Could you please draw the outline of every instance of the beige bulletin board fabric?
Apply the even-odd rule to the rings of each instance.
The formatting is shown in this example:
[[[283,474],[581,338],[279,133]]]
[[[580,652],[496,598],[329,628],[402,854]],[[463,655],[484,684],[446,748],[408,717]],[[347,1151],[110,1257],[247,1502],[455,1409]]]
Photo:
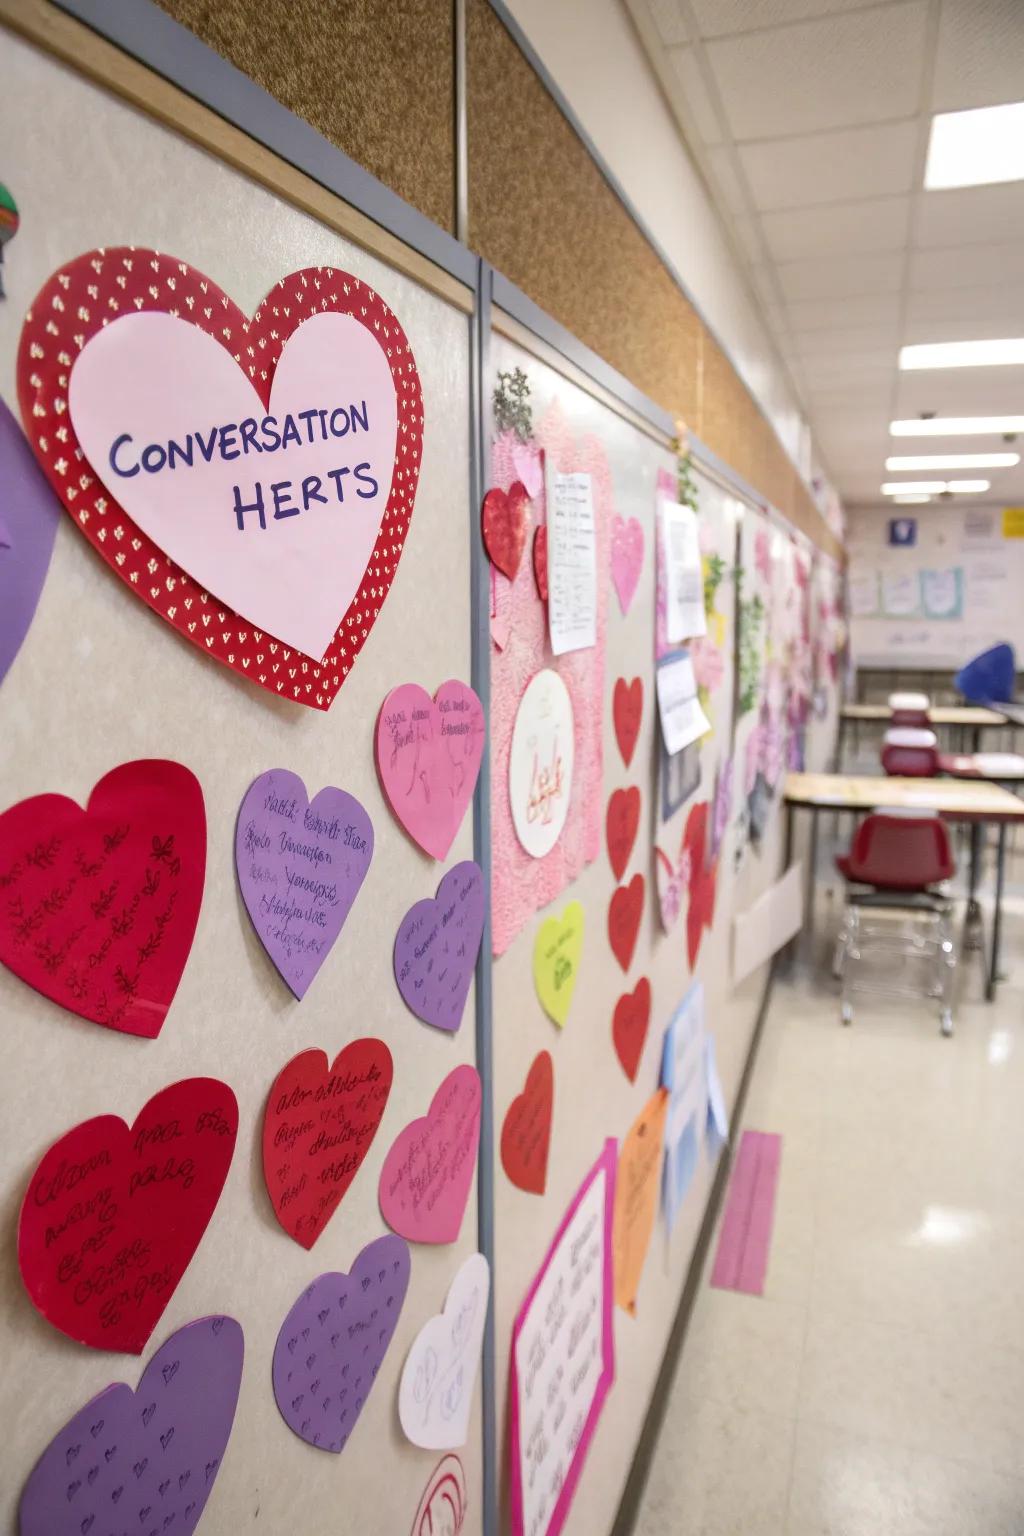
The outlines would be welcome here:
[[[278,278],[300,266],[330,264],[359,274],[386,296],[407,331],[420,372],[426,420],[421,481],[407,543],[391,592],[350,678],[326,715],[277,700],[200,655],[128,593],[61,514],[53,560],[34,624],[0,691],[0,807],[47,790],[84,800],[97,779],[119,762],[150,755],[176,758],[196,772],[204,791],[209,832],[206,887],[194,946],[161,1036],[149,1042],[98,1028],[53,1006],[0,967],[0,1071],[7,1086],[0,1193],[0,1531],[13,1533],[23,1479],[63,1422],[114,1379],[136,1383],[149,1355],[178,1327],[217,1310],[237,1317],[245,1332],[245,1365],[234,1431],[201,1527],[212,1536],[251,1530],[337,1536],[340,1530],[406,1532],[438,1455],[411,1447],[399,1429],[395,1402],[402,1363],[414,1335],[441,1306],[456,1268],[477,1245],[475,1183],[458,1243],[434,1249],[413,1245],[411,1283],[396,1335],[350,1443],[340,1458],[310,1448],[285,1427],[271,1393],[271,1357],[279,1326],[303,1287],[325,1270],[348,1270],[363,1246],[387,1230],[377,1208],[377,1177],[389,1145],[453,1067],[474,1057],[473,996],[454,1037],[419,1024],[401,1002],[392,975],[392,945],[399,920],[413,900],[433,894],[443,868],[408,842],[378,790],[372,746],[376,714],[388,689],[409,680],[433,690],[446,678],[470,676],[469,321],[462,313],[27,44],[4,35],[8,84],[0,104],[0,136],[21,212],[16,259],[5,263],[6,301],[0,305],[0,395],[16,409],[14,362],[22,319],[41,283],[60,263],[97,244],[135,242],[173,252],[202,269],[250,312]],[[70,1342],[36,1314],[23,1288],[15,1259],[18,1207],[28,1178],[43,1150],[75,1123],[106,1111],[131,1120],[153,1092],[187,1075],[221,1076],[238,1095],[241,1131],[224,1191],[199,1250],[141,1358],[97,1352]],[[301,1005],[293,1001],[255,936],[236,887],[232,852],[238,804],[256,774],[278,765],[300,773],[310,792],[335,783],[366,806],[377,833],[373,864],[340,938]],[[315,1045],[333,1057],[347,1041],[374,1034],[388,1042],[395,1061],[394,1088],[370,1156],[316,1247],[308,1254],[278,1228],[264,1187],[259,1148],[264,1099],[278,1070],[297,1052]],[[469,1534],[481,1531],[479,1386],[464,1459],[470,1490]],[[468,814],[447,863],[473,856]]]

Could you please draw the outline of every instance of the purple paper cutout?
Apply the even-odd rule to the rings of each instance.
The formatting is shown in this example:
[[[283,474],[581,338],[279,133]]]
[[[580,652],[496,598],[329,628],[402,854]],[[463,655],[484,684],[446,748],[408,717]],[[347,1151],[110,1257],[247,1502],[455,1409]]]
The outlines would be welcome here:
[[[459,1028],[481,941],[484,918],[485,899],[482,872],[474,861],[463,861],[446,873],[438,886],[436,897],[418,901],[406,914],[398,928],[394,948],[394,971],[399,991],[411,1011],[424,1022],[452,1033]]]
[[[281,1416],[297,1436],[321,1450],[341,1453],[369,1394],[395,1331],[407,1290],[411,1265],[409,1246],[402,1238],[390,1233],[368,1244],[359,1254],[349,1274],[327,1273],[320,1275],[299,1297],[282,1324],[273,1355],[273,1389]]]
[[[4,679],[30,627],[47,574],[61,508],[15,418],[5,403],[0,399],[0,682]]]
[[[112,1384],[83,1407],[53,1439],[29,1475],[19,1505],[19,1536],[118,1536],[127,1531],[143,1536],[189,1536],[198,1525],[221,1464],[232,1427],[241,1379],[244,1348],[242,1328],[232,1317],[214,1316],[194,1321],[174,1333],[152,1357],[134,1392],[126,1383]]]
[[[236,829],[235,855],[239,886],[254,927],[273,963],[297,999],[302,999],[341,931],[365,877],[373,856],[374,834],[369,815],[359,801],[341,789],[327,785],[309,802],[302,778],[284,768],[265,772],[254,781],[241,802]]]

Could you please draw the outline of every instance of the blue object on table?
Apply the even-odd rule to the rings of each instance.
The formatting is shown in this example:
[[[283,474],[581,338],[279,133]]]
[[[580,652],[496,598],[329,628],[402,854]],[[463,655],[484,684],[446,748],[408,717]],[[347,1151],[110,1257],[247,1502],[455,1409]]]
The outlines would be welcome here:
[[[955,675],[954,684],[967,701],[979,704],[1011,702],[1014,697],[1016,670],[1014,648],[1009,644],[1001,643],[983,652],[971,660]]]

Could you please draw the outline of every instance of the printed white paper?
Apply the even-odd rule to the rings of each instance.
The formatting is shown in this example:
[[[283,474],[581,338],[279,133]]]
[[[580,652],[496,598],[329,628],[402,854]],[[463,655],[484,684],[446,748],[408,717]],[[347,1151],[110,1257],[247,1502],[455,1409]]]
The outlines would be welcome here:
[[[665,615],[667,643],[674,644],[706,634],[702,562],[700,553],[697,518],[693,509],[663,499],[659,505],[661,552],[664,565],[666,605]]]
[[[690,656],[685,652],[657,664],[656,680],[660,719],[666,752],[672,757],[710,730],[710,724],[700,704],[697,685]]]
[[[548,477],[547,511],[548,533],[548,610],[551,647],[556,656],[596,644],[596,536],[590,474],[581,472],[564,474],[551,472]]]

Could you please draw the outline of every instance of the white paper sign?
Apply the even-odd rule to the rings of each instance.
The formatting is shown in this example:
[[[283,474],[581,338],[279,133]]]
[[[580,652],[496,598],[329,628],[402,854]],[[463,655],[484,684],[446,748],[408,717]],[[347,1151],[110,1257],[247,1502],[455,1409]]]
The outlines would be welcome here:
[[[691,658],[687,652],[660,663],[657,668],[656,679],[660,719],[666,752],[671,756],[677,753],[710,730],[710,724],[699,702],[698,691]]]
[[[665,618],[667,643],[673,644],[706,634],[703,575],[696,514],[690,508],[663,499],[659,504],[661,552],[664,567],[666,607]]]
[[[487,1259],[479,1253],[470,1256],[459,1268],[449,1290],[442,1315],[432,1317],[417,1336],[405,1361],[399,1388],[399,1419],[407,1437],[414,1445],[433,1450],[454,1450],[466,1444],[469,1434],[469,1422],[489,1297],[490,1273]]]
[[[542,858],[553,848],[565,825],[571,793],[574,757],[574,719],[571,697],[560,675],[552,669],[543,669],[533,676],[521,699],[514,724],[509,760],[509,792],[513,822],[520,844],[533,858]]]
[[[882,607],[885,615],[891,617],[906,617],[920,613],[920,590],[917,572],[903,574],[886,572],[882,576]]]
[[[848,590],[851,617],[870,617],[878,614],[878,597],[879,585],[877,571],[850,576]]]
[[[663,1048],[661,1085],[670,1091],[670,1099],[665,1134],[665,1149],[673,1147],[680,1139],[689,1121],[696,1116],[699,1121],[706,1106],[704,998],[703,983],[695,982],[679,1005],[666,1031]]]
[[[548,551],[548,611],[551,646],[556,656],[596,644],[596,536],[590,474],[580,472],[565,474],[549,472],[547,493]]]

